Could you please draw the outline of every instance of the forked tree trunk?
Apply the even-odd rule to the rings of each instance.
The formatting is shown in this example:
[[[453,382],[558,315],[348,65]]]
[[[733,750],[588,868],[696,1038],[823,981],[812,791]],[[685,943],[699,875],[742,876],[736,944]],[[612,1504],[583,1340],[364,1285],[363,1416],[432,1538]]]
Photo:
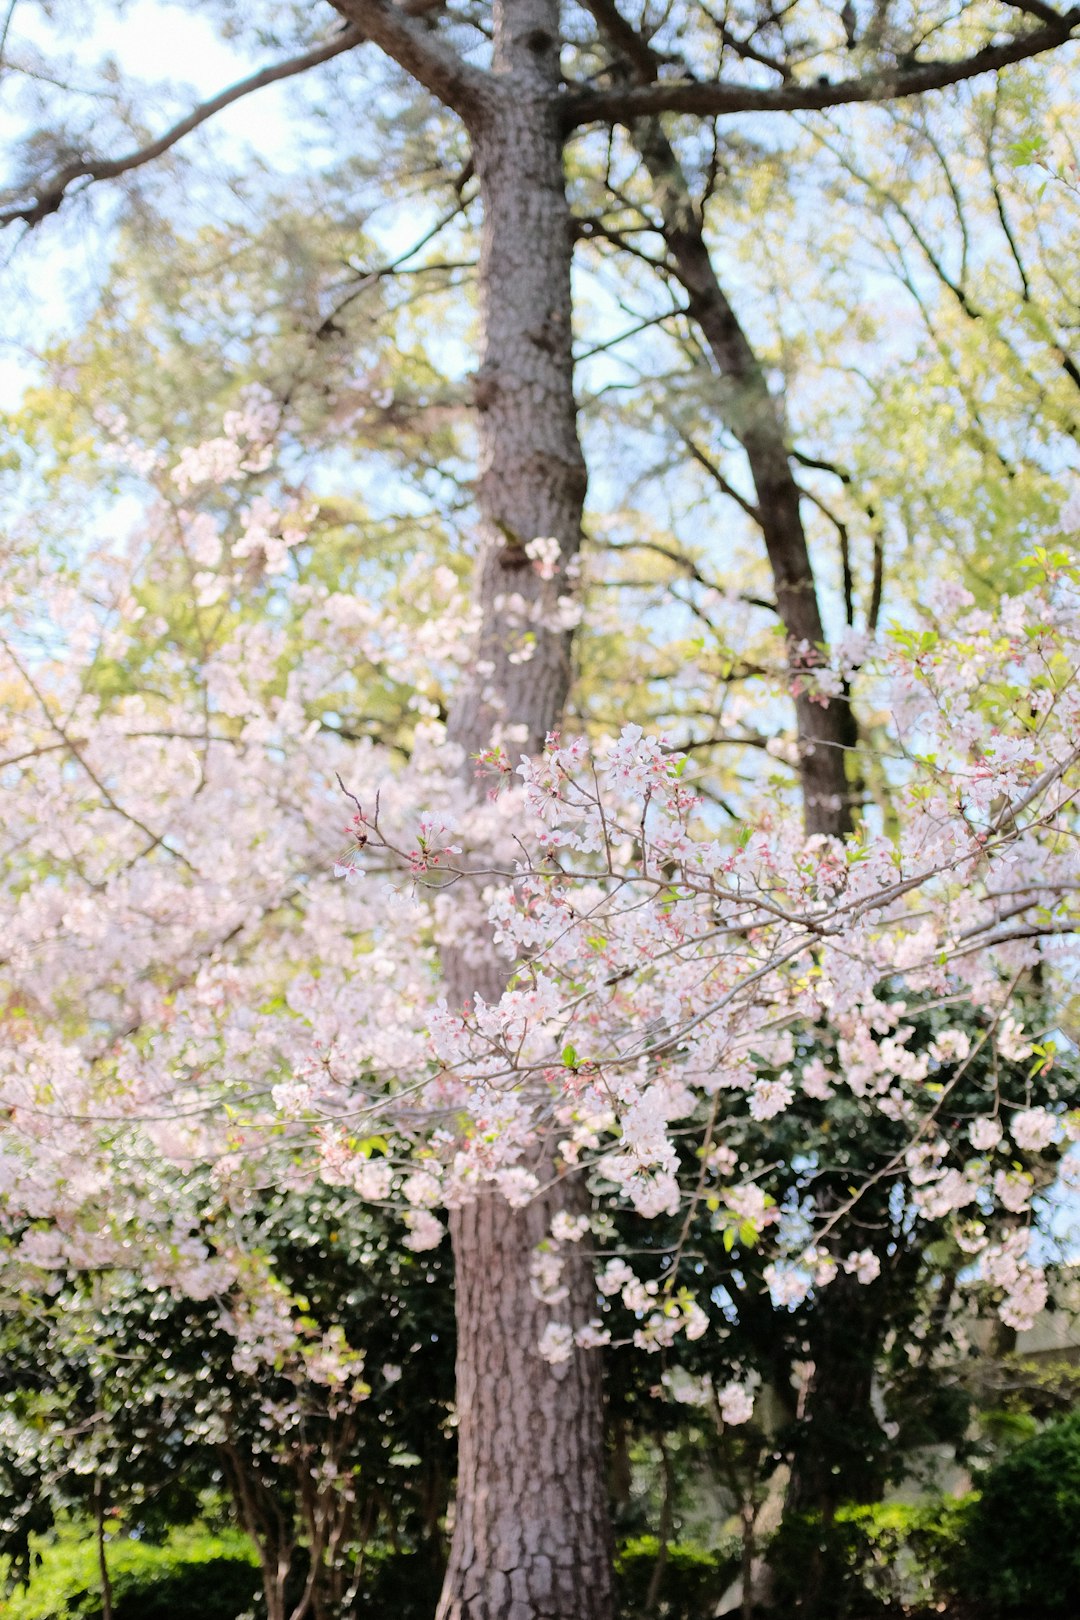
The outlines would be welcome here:
[[[570,269],[572,242],[555,93],[559,75],[559,0],[503,0],[496,8],[496,81],[471,132],[484,206],[481,270],[484,351],[475,386],[482,433],[478,497],[483,523],[476,589],[481,621],[476,663],[453,708],[447,732],[470,756],[502,733],[511,759],[541,750],[546,733],[560,723],[570,676],[570,637],[550,620],[558,583],[544,582],[525,552],[530,540],[550,537],[559,540],[563,565],[577,552],[586,479],[572,388]],[[575,1350],[569,1361],[552,1367],[537,1352],[538,1339],[554,1316],[578,1326],[594,1313],[595,1286],[590,1263],[577,1246],[569,1244],[564,1275],[571,1296],[552,1310],[532,1296],[528,1263],[557,1209],[585,1205],[585,1190],[571,1179],[518,1212],[494,1195],[453,1213],[458,1353],[459,1469],[453,1538],[438,1620],[610,1620],[612,1613],[610,1529],[603,1460],[602,1393],[598,1354]],[[505,962],[447,951],[444,966],[450,1005],[462,1005],[477,991],[490,1001],[503,989]],[[553,1167],[550,1151],[538,1143],[537,1154],[548,1174]]]

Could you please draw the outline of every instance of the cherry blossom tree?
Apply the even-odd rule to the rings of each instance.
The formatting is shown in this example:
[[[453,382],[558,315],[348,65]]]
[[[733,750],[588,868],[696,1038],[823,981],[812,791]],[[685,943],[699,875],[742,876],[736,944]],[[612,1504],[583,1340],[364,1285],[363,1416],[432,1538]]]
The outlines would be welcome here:
[[[795,1076],[753,1067],[782,1057],[785,1025],[827,1005],[872,1096],[894,1053],[877,1058],[882,977],[957,974],[988,1008],[987,1040],[1015,1039],[990,965],[1043,901],[1058,929],[1069,765],[1056,695],[1048,726],[1000,761],[985,731],[964,735],[965,675],[931,647],[897,663],[896,732],[913,758],[896,764],[912,813],[901,834],[851,833],[837,818],[834,761],[853,739],[844,684],[855,676],[850,656],[826,662],[793,512],[788,456],[759,377],[744,366],[738,384],[755,456],[782,496],[771,530],[805,773],[808,851],[784,802],[755,814],[741,849],[697,832],[691,798],[663,744],[627,732],[599,759],[557,737],[569,684],[575,565],[586,484],[572,380],[571,260],[575,230],[565,179],[565,149],[583,131],[629,127],[676,216],[685,213],[657,120],[790,112],[919,95],[1067,43],[1077,14],[1044,6],[975,5],[910,17],[878,6],[854,27],[823,5],[762,19],[749,4],[721,23],[694,7],[640,28],[610,9],[564,19],[553,0],[502,0],[489,16],[379,0],[337,0],[345,28],[219,95],[135,149],[95,156],[91,141],[33,140],[2,218],[35,227],[78,189],[137,171],[248,91],[372,45],[465,128],[483,205],[476,607],[445,730],[419,731],[408,775],[373,793],[380,772],[300,721],[328,662],[345,665],[367,639],[382,658],[415,657],[404,628],[372,625],[367,603],[290,596],[313,654],[286,672],[284,630],[269,616],[213,646],[191,691],[178,649],[153,647],[136,690],[102,707],[103,671],[129,647],[134,615],[154,616],[121,556],[105,551],[80,587],[28,560],[7,646],[20,706],[10,758],[28,784],[12,842],[42,862],[48,880],[11,879],[18,1011],[11,1104],[38,1141],[30,1202],[77,1257],[112,1256],[123,1222],[159,1231],[175,1285],[216,1291],[231,1278],[229,1257],[206,1252],[183,1205],[141,1202],[150,1148],[180,1160],[223,1149],[206,1084],[237,1088],[234,1153],[263,1136],[248,1114],[269,1090],[286,1116],[320,1112],[324,1174],[351,1177],[366,1197],[395,1195],[400,1148],[364,1151],[366,1125],[421,1154],[400,1183],[416,1248],[438,1238],[437,1206],[448,1208],[457,1272],[461,1484],[442,1616],[609,1616],[611,1604],[597,1341],[605,1336],[586,1250],[561,1238],[557,1263],[535,1272],[536,1248],[588,1214],[586,1165],[646,1214],[678,1199],[666,1126],[686,1099],[742,1086],[761,1120],[790,1105]],[[198,563],[189,580],[198,612],[227,619],[240,585],[215,583],[220,537],[179,503],[199,483],[259,470],[267,434],[256,413],[180,461],[174,504],[126,563],[178,542]],[[354,833],[398,875],[440,879],[437,894],[357,879],[337,891],[326,868],[326,823],[338,773],[359,802]],[[280,571],[305,534],[304,505],[286,498],[248,507],[227,559]],[[674,1284],[654,1311],[642,1306],[642,1346],[704,1327],[704,1308]],[[145,1118],[143,1146],[118,1176],[105,1136],[92,1152],[79,1114]],[[1018,1245],[989,1259],[1021,1308],[1038,1294],[1037,1276]],[[523,787],[471,806],[474,757],[511,779],[525,756]],[[828,1274],[829,1257],[791,1239],[776,1264]],[[27,650],[48,600],[64,660]],[[932,1115],[910,1145],[929,1181],[938,1182]],[[990,880],[1000,858],[1018,866],[1017,895],[1006,902]],[[973,667],[989,667],[995,630],[971,624]],[[935,731],[954,770],[927,760],[920,729]],[[27,964],[48,942],[48,982],[27,985]],[[466,631],[459,614],[446,625],[447,659]],[[1052,591],[1044,599],[1052,635],[1065,634]],[[1034,678],[1021,638],[1018,681]],[[916,896],[930,919],[908,928]],[[1038,895],[1010,924],[1000,912]]]
[[[688,1225],[704,1205],[739,1244],[768,1254],[762,1280],[780,1305],[835,1286],[872,1286],[882,1264],[872,1246],[844,1249],[845,1217],[884,1180],[917,1219],[947,1223],[1008,1324],[1027,1325],[1047,1299],[1030,1210],[1045,1152],[1077,1133],[1068,1099],[1034,1102],[1022,1078],[1053,1063],[1047,1032],[1019,1027],[1017,988],[1033,974],[1067,986],[1075,965],[1078,581],[1067,550],[1051,545],[1032,556],[1030,588],[991,614],[945,588],[954,636],[912,623],[799,675],[823,706],[846,684],[886,741],[896,824],[867,822],[845,841],[800,829],[788,789],[773,785],[733,836],[696,797],[685,760],[634,725],[600,746],[552,735],[539,756],[511,728],[470,755],[442,721],[420,720],[405,767],[391,749],[350,745],[316,720],[341,683],[386,676],[469,691],[471,608],[446,572],[406,580],[399,598],[365,604],[304,567],[319,520],[315,502],[274,472],[277,406],[254,393],[214,440],[157,467],[136,456],[157,495],[131,537],[57,557],[13,538],[5,567],[6,729],[4,1196],[11,1273],[140,1266],[149,1285],[228,1301],[240,1341],[271,1357],[296,1335],[290,1300],[236,1246],[213,1241],[199,1212],[204,1164],[220,1197],[244,1199],[252,1172],[303,1188],[317,1178],[402,1215],[407,1246],[423,1255],[452,1224],[488,1222],[503,1263],[470,1308],[497,1321],[528,1298],[500,1375],[458,1387],[459,1421],[478,1423],[516,1365],[542,1367],[556,1395],[570,1378],[595,1379],[615,1320],[644,1356],[708,1333],[713,1282],[685,1264]],[[837,1093],[898,1128],[896,1151],[838,1198],[773,1200],[731,1147],[742,1119],[763,1125]],[[684,1222],[662,1275],[643,1275],[613,1247],[602,1209],[613,1199],[645,1218]],[[522,565],[540,608],[507,653],[509,669],[527,668],[532,626],[573,612],[551,536],[527,544]],[[736,1377],[717,1393],[723,1423],[749,1419],[754,1391]],[[490,984],[458,995],[445,962],[499,964]],[[177,633],[193,612],[204,656],[193,665]],[[926,1006],[941,1020],[930,1042],[912,1040]],[[257,617],[241,609],[256,580],[267,605]],[[970,1096],[965,1077],[984,1054],[983,1082]],[[697,1179],[678,1175],[691,1143]]]

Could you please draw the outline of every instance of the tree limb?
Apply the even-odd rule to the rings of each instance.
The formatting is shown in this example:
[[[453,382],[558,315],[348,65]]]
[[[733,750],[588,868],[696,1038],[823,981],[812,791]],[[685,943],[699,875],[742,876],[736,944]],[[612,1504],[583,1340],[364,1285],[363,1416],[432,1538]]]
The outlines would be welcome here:
[[[347,20],[348,26],[322,45],[248,76],[199,105],[160,136],[117,159],[76,158],[61,167],[39,186],[32,199],[0,210],[0,228],[20,221],[32,228],[59,209],[74,185],[114,179],[156,160],[201,125],[232,104],[265,87],[299,75],[366,42],[375,43],[439,99],[459,113],[475,108],[488,75],[464,63],[457,54],[429,37],[415,19],[441,5],[441,0],[405,0],[399,5],[386,0],[335,0],[335,7]]]
[[[1003,3],[1013,9],[1037,18],[1047,24],[1056,22],[1058,15],[1050,5],[1042,3],[1042,0],[1003,0]]]
[[[1080,7],[1074,7],[1038,28],[1030,29],[1000,43],[986,45],[969,56],[958,59],[903,63],[834,82],[829,80],[765,87],[726,82],[702,82],[686,78],[614,85],[609,88],[568,93],[564,109],[564,125],[569,130],[585,124],[612,122],[628,125],[641,118],[671,112],[715,116],[752,111],[813,111],[846,104],[893,100],[943,88],[1033,57],[1067,42],[1080,26]],[[619,43],[612,28],[613,43]]]
[[[401,5],[389,0],[332,0],[335,9],[358,30],[361,37],[374,43],[435,97],[456,112],[468,125],[483,106],[492,78],[486,71],[466,63],[456,51],[435,38],[415,19],[440,8],[441,0],[405,0]]]
[[[9,0],[9,2],[0,33],[0,67],[3,67],[4,55],[8,36],[17,0]]]
[[[753,522],[760,527],[763,523],[763,516],[760,507],[744,497],[733,487],[710,456],[698,446],[691,436],[675,423],[671,422],[671,427],[692,458],[715,482],[725,496],[734,501]]]
[[[32,202],[0,210],[0,228],[20,220],[32,228],[60,208],[71,187],[83,179],[89,184],[118,177],[157,159],[198,127],[235,102],[271,84],[296,76],[357,46],[365,37],[357,30],[351,28],[310,51],[264,69],[234,84],[195,108],[155,140],[117,159],[78,158],[63,166],[39,187]]]

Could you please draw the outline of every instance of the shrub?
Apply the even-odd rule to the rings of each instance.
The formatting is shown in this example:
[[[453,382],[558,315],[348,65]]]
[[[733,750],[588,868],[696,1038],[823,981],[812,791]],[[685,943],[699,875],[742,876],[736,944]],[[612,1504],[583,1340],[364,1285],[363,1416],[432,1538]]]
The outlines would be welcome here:
[[[626,1620],[633,1620],[648,1613],[659,1620],[703,1620],[712,1614],[719,1599],[739,1570],[738,1549],[713,1551],[688,1543],[669,1543],[656,1606],[647,1612],[646,1601],[660,1549],[657,1537],[645,1535],[629,1540],[618,1553],[616,1564],[618,1613]]]
[[[107,1554],[116,1620],[238,1620],[239,1615],[264,1613],[257,1561],[248,1539],[235,1531],[217,1535],[202,1529],[175,1531],[163,1545],[125,1537],[108,1541]],[[69,1526],[56,1541],[38,1545],[41,1558],[28,1586],[0,1604],[3,1620],[100,1620],[102,1609],[96,1547],[85,1526]],[[432,1620],[441,1584],[441,1568],[435,1559],[417,1553],[376,1547],[367,1556],[350,1616],[365,1620]],[[294,1601],[305,1576],[302,1556],[291,1574],[287,1596]]]
[[[233,1620],[251,1608],[260,1585],[255,1559],[247,1540],[240,1536],[214,1536],[189,1531],[161,1546],[124,1538],[109,1542],[107,1551],[116,1620]],[[102,1606],[95,1545],[90,1539],[72,1540],[66,1537],[42,1549],[42,1560],[27,1587],[6,1599],[4,1620],[100,1620]]]
[[[774,1593],[779,1613],[795,1616],[800,1613],[807,1569],[818,1564],[818,1588],[829,1592],[829,1620],[872,1620],[876,1617],[901,1616],[935,1608],[956,1561],[972,1500],[941,1497],[920,1504],[884,1503],[844,1506],[827,1526],[818,1515],[788,1515],[770,1544],[768,1554],[775,1584]]]
[[[442,1583],[442,1566],[431,1555],[420,1552],[374,1549],[366,1556],[355,1602],[349,1613],[358,1620],[430,1620],[435,1611]]]
[[[989,1469],[980,1481],[981,1493],[969,1509],[962,1546],[953,1565],[953,1584],[960,1597],[980,1603],[990,1616],[1076,1619],[1080,1606],[1080,1410],[1043,1430]]]

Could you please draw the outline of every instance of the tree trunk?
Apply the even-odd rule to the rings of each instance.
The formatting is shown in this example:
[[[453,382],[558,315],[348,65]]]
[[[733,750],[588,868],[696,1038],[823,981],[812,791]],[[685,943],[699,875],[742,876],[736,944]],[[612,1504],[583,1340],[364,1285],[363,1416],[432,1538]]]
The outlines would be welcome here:
[[[533,1246],[545,1239],[555,1210],[584,1200],[584,1189],[573,1184],[513,1212],[499,1197],[489,1196],[454,1213],[452,1227],[457,1262],[459,1467],[454,1534],[438,1620],[610,1620],[612,1609],[610,1537],[602,1442],[601,1364],[597,1353],[576,1352],[569,1361],[552,1367],[540,1357],[536,1344],[554,1312],[532,1296],[527,1278]],[[589,1265],[580,1261],[563,1272],[572,1294],[556,1308],[559,1318],[579,1323],[590,1316],[595,1288]]]
[[[846,1502],[878,1501],[885,1485],[881,1430],[872,1401],[876,1357],[885,1319],[873,1285],[865,1285],[841,1272],[825,1291],[814,1313],[810,1336],[810,1353],[814,1364],[784,1504],[784,1515],[812,1514],[818,1523],[818,1536],[803,1575],[798,1611],[801,1620],[822,1620],[831,1613],[836,1598],[830,1584],[834,1575],[826,1545],[838,1508]]]
[[[634,137],[656,187],[666,240],[689,300],[689,311],[705,338],[721,380],[723,418],[744,449],[755,485],[758,515],[773,576],[778,609],[792,665],[805,832],[844,837],[854,825],[846,758],[858,742],[855,721],[847,696],[835,697],[826,706],[816,702],[798,679],[799,666],[809,667],[820,657],[825,638],[800,508],[801,494],[793,473],[781,414],[757,358],[719,282],[686,181],[659,119],[636,124]]]
[[[721,380],[723,417],[745,451],[755,486],[758,515],[774,580],[778,609],[796,676],[803,650],[824,648],[825,637],[801,512],[801,494],[792,469],[781,409],[771,395],[759,361],[719,281],[684,176],[658,119],[635,125],[635,138],[656,187],[666,241]],[[815,1314],[814,1375],[807,1397],[801,1443],[793,1456],[784,1513],[815,1512],[828,1528],[841,1501],[854,1498],[870,1500],[873,1483],[881,1484],[877,1445],[881,1433],[872,1405],[874,1354],[881,1334],[876,1304],[866,1288],[841,1275],[821,1298]],[[805,833],[844,837],[853,830],[853,797],[846,763],[858,741],[856,721],[846,693],[821,706],[796,681],[795,704]],[[799,1612],[812,1620],[828,1606],[827,1567],[819,1548],[806,1571]],[[744,1584],[744,1608],[750,1597]]]
[[[240,1522],[251,1540],[258,1556],[267,1620],[286,1620],[286,1585],[292,1564],[295,1545],[284,1515],[275,1499],[246,1467],[239,1448],[229,1440],[217,1447],[217,1455]]]
[[[102,1620],[113,1620],[113,1594],[107,1559],[104,1520],[105,1509],[104,1502],[104,1489],[101,1474],[95,1475],[93,1496],[95,1527],[95,1541],[99,1575],[102,1610]]]
[[[670,1455],[663,1432],[657,1438],[661,1464],[663,1491],[658,1529],[658,1551],[651,1575],[644,1603],[644,1612],[650,1616],[657,1610],[669,1557],[670,1545],[674,1529],[674,1511],[675,1477]]]
[[[547,733],[560,723],[570,679],[570,634],[552,618],[566,562],[578,552],[586,473],[577,434],[572,379],[570,275],[572,229],[564,182],[558,113],[559,21],[557,0],[503,0],[496,8],[495,80],[471,129],[484,207],[481,273],[484,350],[475,385],[481,435],[478,495],[482,525],[476,589],[481,618],[476,662],[451,711],[447,736],[469,756],[502,739],[511,758],[541,750]],[[598,1354],[575,1349],[569,1361],[552,1366],[538,1355],[537,1342],[553,1318],[579,1325],[594,1314],[595,1285],[588,1256],[569,1244],[564,1273],[571,1297],[553,1309],[532,1296],[528,1262],[558,1209],[587,1207],[586,1190],[571,1177],[518,1211],[493,1194],[452,1213],[457,1324],[458,1486],[450,1556],[438,1620],[612,1620],[611,1540],[602,1443],[602,1388]],[[506,965],[498,958],[447,950],[443,967],[451,1006],[502,993]],[[530,540],[558,539],[562,555],[555,581],[544,581],[525,550]],[[554,1168],[549,1153],[537,1146],[548,1174]]]

